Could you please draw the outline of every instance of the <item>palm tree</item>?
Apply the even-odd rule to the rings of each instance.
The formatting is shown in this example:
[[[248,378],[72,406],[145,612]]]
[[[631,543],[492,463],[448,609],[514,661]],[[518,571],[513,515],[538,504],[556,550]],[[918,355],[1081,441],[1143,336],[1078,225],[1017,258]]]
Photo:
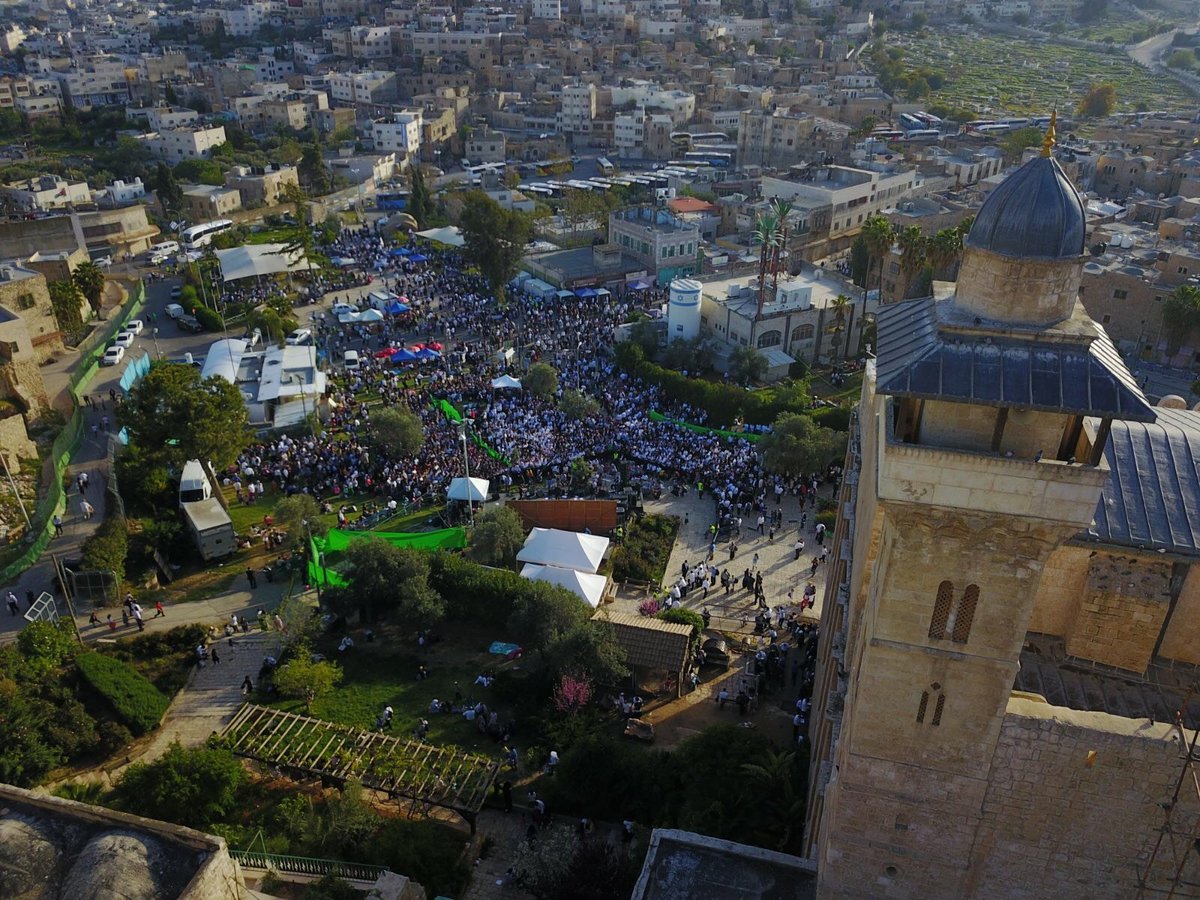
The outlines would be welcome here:
[[[905,299],[913,277],[926,262],[926,253],[927,239],[919,226],[911,225],[899,230],[896,235],[896,240],[901,250],[900,268],[904,278],[904,296],[897,299]]]
[[[71,279],[92,308],[94,314],[99,315],[105,286],[105,274],[94,262],[89,261],[79,265],[72,273]]]
[[[876,214],[871,216],[865,221],[861,232],[867,245],[868,250],[872,258],[877,262],[879,270],[878,280],[880,296],[882,298],[882,287],[885,261],[895,241],[895,233],[892,225],[884,216]]]
[[[836,362],[839,355],[839,349],[842,344],[842,333],[846,331],[848,326],[847,315],[853,313],[853,300],[844,294],[840,294],[829,304],[829,308],[833,310],[835,318],[834,323],[829,329],[829,333],[833,335],[831,339],[834,349],[834,362]],[[845,358],[845,352],[840,352],[841,358]]]
[[[766,276],[769,262],[771,258],[778,239],[778,221],[771,210],[758,217],[754,238],[760,245],[759,274],[759,289],[756,316],[756,320],[761,318],[765,297]]]
[[[777,236],[776,245],[774,249],[773,274],[773,292],[777,297],[777,288],[780,264],[783,256],[787,252],[788,229],[788,218],[794,206],[793,201],[776,198],[772,202],[772,215],[776,218]]]
[[[957,228],[944,228],[935,233],[926,243],[926,256],[936,275],[946,275],[950,276],[949,280],[955,280],[963,248],[963,233]]]
[[[1173,356],[1178,352],[1184,341],[1192,331],[1200,328],[1200,289],[1188,283],[1177,287],[1165,301],[1162,310],[1162,322],[1167,334],[1167,356]]]
[[[743,764],[742,773],[760,784],[769,810],[766,819],[770,824],[770,838],[776,841],[775,849],[782,850],[790,845],[794,831],[803,828],[806,806],[803,769],[794,750],[780,751],[766,751],[760,762]]]

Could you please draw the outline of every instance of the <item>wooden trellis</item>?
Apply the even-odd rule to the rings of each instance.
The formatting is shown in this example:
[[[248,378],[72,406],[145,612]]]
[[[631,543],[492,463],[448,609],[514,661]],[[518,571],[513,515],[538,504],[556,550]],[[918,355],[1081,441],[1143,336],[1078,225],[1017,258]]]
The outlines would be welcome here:
[[[476,815],[485,801],[500,766],[497,761],[478,754],[395,737],[267,707],[245,704],[222,733],[233,753],[285,769],[339,782],[356,779],[365,787],[431,807],[444,807],[464,817],[474,832]]]

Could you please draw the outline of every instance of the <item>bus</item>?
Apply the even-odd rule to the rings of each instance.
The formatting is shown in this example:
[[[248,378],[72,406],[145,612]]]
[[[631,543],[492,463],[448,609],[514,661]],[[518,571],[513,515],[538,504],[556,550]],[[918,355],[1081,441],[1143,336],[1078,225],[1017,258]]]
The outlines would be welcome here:
[[[1012,130],[1009,125],[998,123],[992,123],[979,126],[973,129],[974,133],[980,136],[995,136],[1009,133]]]
[[[207,246],[215,235],[233,228],[234,223],[229,220],[221,219],[189,227],[181,233],[180,240],[186,250],[197,250]]]
[[[685,160],[689,160],[708,164],[718,168],[730,168],[732,165],[733,154],[729,152],[708,150],[702,150],[698,151],[688,151],[684,156]]]
[[[606,157],[599,157],[597,160],[597,165],[598,169],[602,175],[608,176],[615,173],[615,166]]]
[[[904,140],[910,142],[926,143],[931,142],[937,142],[941,140],[941,132],[936,129],[916,129],[906,133]]]
[[[380,210],[392,210],[401,211],[406,209],[409,203],[410,191],[406,190],[398,191],[381,191],[376,194],[376,208]]]
[[[549,187],[540,183],[522,184],[520,190],[525,193],[530,194],[542,198],[549,198],[553,196],[553,190]]]
[[[905,132],[900,130],[882,129],[871,132],[870,138],[882,141],[897,141],[902,140],[905,136]]]

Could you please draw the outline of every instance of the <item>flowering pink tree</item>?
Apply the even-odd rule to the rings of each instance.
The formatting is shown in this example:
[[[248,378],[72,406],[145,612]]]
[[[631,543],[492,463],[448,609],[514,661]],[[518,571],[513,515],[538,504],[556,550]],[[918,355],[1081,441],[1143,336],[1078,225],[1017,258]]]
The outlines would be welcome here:
[[[658,601],[654,599],[648,599],[641,602],[638,607],[640,615],[647,616],[654,616],[660,611],[661,607]]]
[[[593,686],[587,678],[564,672],[555,688],[553,700],[555,708],[559,711],[573,715],[587,705],[593,694]]]

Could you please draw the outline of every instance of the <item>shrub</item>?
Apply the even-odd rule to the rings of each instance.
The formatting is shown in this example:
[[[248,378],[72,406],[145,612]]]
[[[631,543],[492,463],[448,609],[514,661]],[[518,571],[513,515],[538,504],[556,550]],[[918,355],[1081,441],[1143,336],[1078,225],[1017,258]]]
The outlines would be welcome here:
[[[692,654],[698,649],[704,630],[704,621],[700,613],[679,606],[658,613],[658,618],[669,623],[689,625],[692,630],[689,647]]]
[[[196,306],[195,317],[205,330],[211,332],[223,331],[223,323],[220,315],[213,310],[203,305]]]
[[[130,744],[134,739],[131,731],[120,723],[112,720],[104,720],[97,723],[97,731],[100,750],[107,755],[111,755]]]
[[[408,821],[393,819],[388,821],[363,850],[356,854],[365,856],[363,862],[388,866],[392,871],[402,872],[425,887],[428,896],[460,896],[470,872],[462,853],[463,839],[460,833],[446,825],[430,821]]]
[[[441,552],[431,559],[430,585],[445,599],[447,617],[454,619],[468,619],[498,626],[505,626],[521,598],[533,598],[541,590],[540,583],[524,579],[509,570],[487,568],[455,554]]]
[[[109,702],[118,715],[129,727],[135,735],[141,735],[157,726],[166,711],[169,701],[155,686],[127,664],[117,659],[95,652],[79,654],[75,661],[82,676],[99,695]]]
[[[18,635],[17,644],[22,656],[32,664],[41,669],[46,670],[57,667],[75,651],[78,646],[70,623],[63,621],[56,623],[39,621],[28,624]]]
[[[662,579],[673,545],[679,522],[673,517],[658,515],[647,515],[637,520],[628,530],[623,542],[612,554],[613,579],[617,581],[633,581],[657,585]]]
[[[660,604],[656,599],[650,598],[641,602],[638,607],[639,613],[643,616],[654,616],[658,614],[660,610]]]
[[[137,814],[202,829],[228,818],[237,807],[237,793],[247,777],[241,763],[228,751],[203,748],[183,748],[176,742],[171,745],[163,756],[150,763],[135,763],[126,770],[114,792],[114,798],[121,808]]]
[[[825,510],[817,514],[813,524],[824,524],[831,533],[836,523],[837,515],[836,510]]]
[[[813,410],[810,414],[816,423],[836,431],[848,431],[851,409],[847,407],[825,407]]]
[[[125,520],[119,516],[111,516],[106,518],[96,531],[83,542],[81,549],[83,564],[86,569],[110,571],[114,573],[118,581],[124,579],[126,558],[128,553],[128,530]]]

